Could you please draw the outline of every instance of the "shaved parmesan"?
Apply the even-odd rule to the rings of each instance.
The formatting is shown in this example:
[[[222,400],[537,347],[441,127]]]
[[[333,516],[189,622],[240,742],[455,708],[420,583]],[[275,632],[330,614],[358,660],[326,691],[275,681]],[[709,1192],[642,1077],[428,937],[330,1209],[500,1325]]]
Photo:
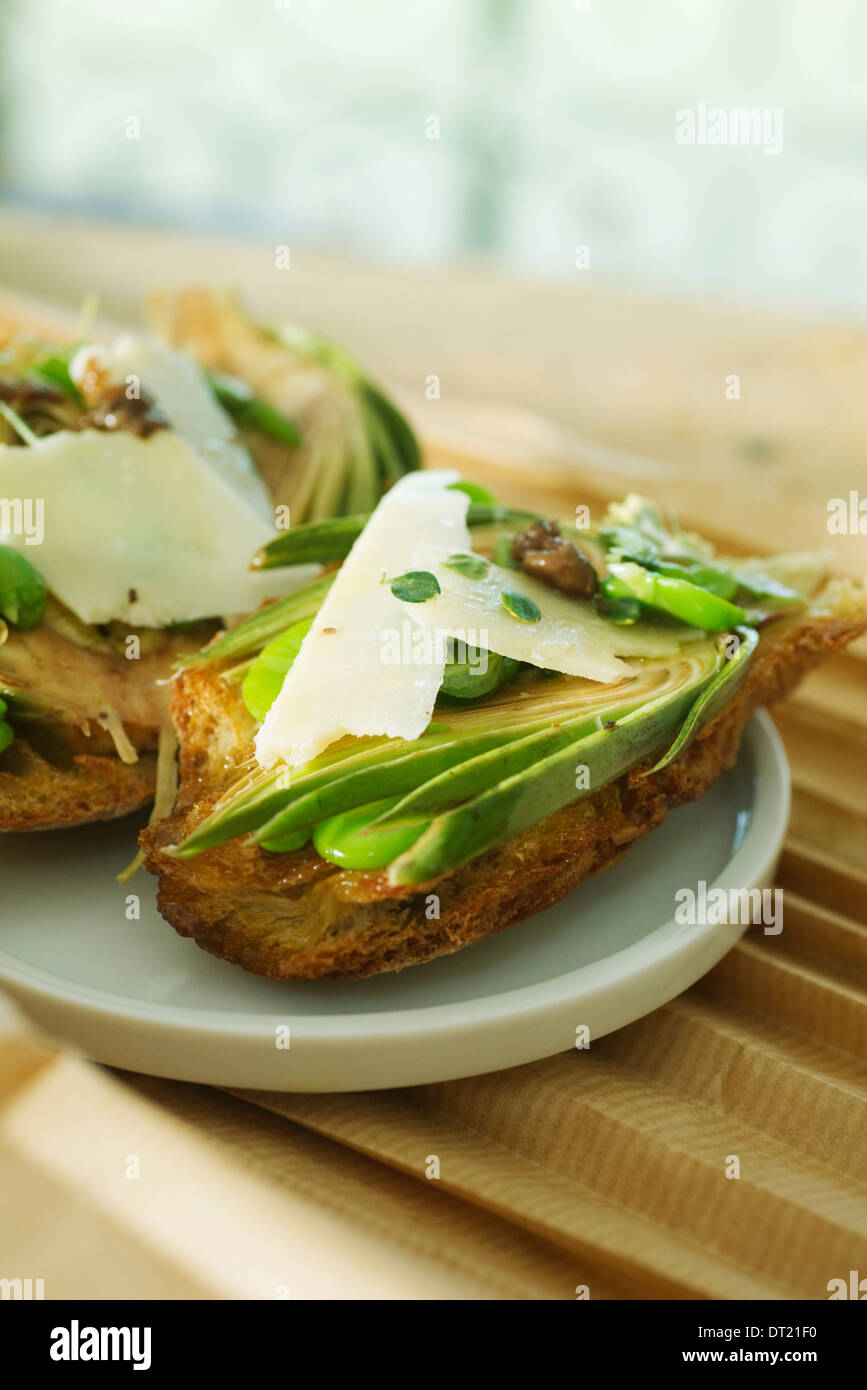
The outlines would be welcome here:
[[[70,376],[80,386],[88,372],[96,371],[137,396],[143,391],[154,403],[170,425],[214,471],[266,520],[273,515],[267,490],[248,452],[237,439],[235,424],[216,399],[200,365],[189,355],[147,338],[123,335],[109,345],[95,343],[82,346],[76,353],[70,365]]]
[[[37,499],[44,506],[41,542],[33,546],[17,525],[13,507],[0,508],[0,541],[23,552],[41,573],[49,589],[85,623],[100,623],[116,619],[134,626],[153,626],[250,611],[264,599],[289,593],[317,573],[317,566],[250,573],[249,558],[275,534],[270,520],[173,430],[161,429],[144,439],[125,431],[62,431],[40,438],[31,446],[0,446],[0,498]]]
[[[382,499],[343,564],[256,738],[256,753],[260,765],[267,768],[282,759],[292,767],[307,762],[343,736],[385,736],[417,739],[428,725],[444,674],[444,643],[436,650],[424,643],[394,658],[394,637],[409,625],[416,632],[415,618],[426,603],[402,604],[385,580],[397,577],[411,568],[414,554],[424,542],[432,541],[449,552],[470,547],[466,521],[468,496],[448,486],[458,478],[453,472],[421,472],[402,477]]]
[[[472,578],[447,565],[451,553],[441,546],[421,545],[413,554],[413,568],[432,571],[440,584],[441,594],[412,612],[418,623],[439,634],[453,636],[523,662],[604,683],[614,682],[631,672],[623,656],[669,656],[677,651],[685,638],[674,630],[643,623],[621,627],[602,618],[590,602],[569,597],[525,574],[489,563],[483,576]],[[503,592],[521,593],[533,602],[541,615],[537,621],[525,621],[512,615],[502,604]]]

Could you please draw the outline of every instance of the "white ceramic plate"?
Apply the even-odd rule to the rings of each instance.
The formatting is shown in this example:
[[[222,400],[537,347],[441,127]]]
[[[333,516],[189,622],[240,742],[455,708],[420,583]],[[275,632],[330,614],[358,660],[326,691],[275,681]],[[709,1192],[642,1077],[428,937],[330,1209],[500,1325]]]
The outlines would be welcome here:
[[[360,1090],[416,1084],[499,1070],[574,1047],[577,1027],[587,1025],[592,1040],[653,1010],[685,989],[721,958],[742,932],[742,926],[678,926],[673,919],[676,890],[702,881],[727,889],[769,884],[789,814],[789,780],[785,754],[770,719],[761,713],[748,729],[738,762],[700,801],[673,812],[662,827],[634,846],[620,863],[544,913],[451,956],[403,972],[357,982],[268,982],[211,957],[173,931],[156,912],[154,882],[144,871],[123,889],[113,877],[132,854],[136,825],[129,821],[71,831],[6,837],[0,843],[0,982],[44,1028],[103,1063],[182,1080],[238,1087],[308,1091]],[[126,897],[133,891],[141,900],[140,920],[127,919]],[[276,1046],[289,1026],[290,1047]]]

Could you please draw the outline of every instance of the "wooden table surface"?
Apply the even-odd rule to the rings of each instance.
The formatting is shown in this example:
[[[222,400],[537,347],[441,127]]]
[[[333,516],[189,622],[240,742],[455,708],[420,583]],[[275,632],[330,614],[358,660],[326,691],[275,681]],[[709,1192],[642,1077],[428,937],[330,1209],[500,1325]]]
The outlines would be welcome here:
[[[748,936],[698,985],[658,1012],[577,1053],[495,1075],[409,1091],[351,1096],[236,1096],[145,1078],[113,1079],[81,1062],[58,1059],[37,1039],[6,1047],[6,1164],[29,1177],[16,1210],[22,1251],[46,1195],[31,1175],[41,1173],[59,1211],[64,1183],[85,1203],[105,1261],[89,1265],[88,1289],[121,1287],[125,1296],[163,1286],[171,1296],[267,1297],[280,1268],[298,1296],[374,1297],[571,1298],[586,1283],[593,1297],[826,1297],[827,1280],[867,1264],[867,666],[864,642],[814,676],[775,714],[791,759],[796,799],[779,881],[785,890],[785,929],[781,937]],[[141,287],[153,284],[232,283],[259,315],[293,317],[333,334],[397,389],[424,434],[432,458],[454,460],[511,499],[534,498],[568,511],[638,487],[658,497],[731,550],[831,548],[842,572],[867,573],[867,536],[828,534],[827,501],[867,490],[867,332],[851,325],[814,323],[718,304],[680,304],[579,279],[574,286],[513,280],[476,266],[433,274],[358,265],[293,248],[291,271],[274,270],[273,247],[5,213],[0,221],[0,282],[69,305],[96,288],[105,315],[134,320]],[[181,1160],[170,1200],[164,1187],[150,1193],[151,1224],[99,1185],[112,1135],[130,1119],[162,1173],[169,1149]],[[76,1121],[55,1099],[78,1088],[114,1119],[71,1145],[65,1171],[57,1158]],[[200,1213],[185,1232],[185,1198],[195,1206],[195,1163],[207,1162],[213,1196],[210,1227]],[[237,1229],[233,1208],[257,1231],[255,1272],[244,1278]],[[41,1259],[55,1262],[59,1292],[80,1291],[69,1257],[43,1240]],[[425,1181],[425,1154],[443,1155],[443,1179]],[[725,1181],[725,1160],[740,1156],[742,1179]],[[425,400],[425,381],[439,377],[440,399]],[[740,399],[726,398],[726,378],[739,377]],[[33,1097],[36,1075],[52,1122]]]

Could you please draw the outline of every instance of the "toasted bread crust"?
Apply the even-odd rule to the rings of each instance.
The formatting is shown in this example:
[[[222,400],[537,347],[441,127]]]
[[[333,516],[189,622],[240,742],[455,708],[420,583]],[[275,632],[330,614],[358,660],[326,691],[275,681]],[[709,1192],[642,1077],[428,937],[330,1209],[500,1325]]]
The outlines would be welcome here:
[[[671,809],[699,797],[736,760],[744,724],[756,708],[783,698],[809,668],[865,631],[867,620],[858,615],[794,621],[763,639],[741,690],[677,761],[659,773],[644,777],[639,768],[474,860],[434,884],[404,889],[390,887],[382,874],[344,872],[322,860],[309,845],[294,854],[268,855],[246,839],[237,839],[188,861],[176,861],[163,853],[202,820],[251,755],[252,724],[235,690],[210,667],[187,671],[176,684],[172,707],[181,745],[181,790],[176,813],[142,833],[147,867],[160,878],[159,909],[181,935],[193,937],[202,948],[253,972],[276,978],[362,978],[447,954],[533,915],[563,898],[580,882],[616,862],[634,841],[659,825]],[[437,894],[439,916],[428,917],[430,893]]]
[[[141,807],[154,797],[159,729],[169,718],[169,697],[166,685],[174,658],[197,648],[203,632],[162,634],[137,661],[113,652],[94,652],[45,627],[11,635],[0,651],[0,690],[39,703],[41,713],[28,719],[10,715],[17,737],[0,756],[0,833],[53,829],[120,817]],[[123,762],[104,723],[109,710],[116,717],[138,761]]]
[[[14,745],[14,771],[0,770],[0,832],[55,829],[123,816],[145,805],[153,798],[156,775],[156,752],[142,752],[135,764],[123,764],[115,753],[78,753],[68,765],[60,767],[47,760],[26,740],[17,739]]]

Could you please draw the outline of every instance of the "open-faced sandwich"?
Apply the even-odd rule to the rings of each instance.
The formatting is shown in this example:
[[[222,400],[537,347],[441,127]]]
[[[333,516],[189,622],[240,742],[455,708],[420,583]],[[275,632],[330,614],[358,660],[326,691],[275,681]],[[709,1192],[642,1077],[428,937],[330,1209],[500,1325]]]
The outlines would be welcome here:
[[[247,319],[229,295],[189,291],[153,296],[149,306],[150,332],[96,341],[89,329],[72,342],[48,341],[15,322],[0,330],[0,830],[42,829],[120,815],[150,801],[159,782],[163,812],[173,799],[174,747],[168,712],[168,679],[179,654],[195,651],[229,619],[313,579],[319,568],[250,573],[249,555],[288,526],[373,508],[385,486],[419,463],[414,436],[396,409],[343,352],[297,327],[263,327]]]
[[[148,869],[160,876],[159,908],[180,933],[245,969],[275,977],[365,977],[449,953],[538,912],[617,859],[674,807],[697,798],[736,759],[743,727],[753,710],[786,694],[808,668],[867,629],[867,594],[858,584],[828,578],[821,556],[725,559],[666,519],[652,503],[631,495],[592,530],[508,509],[448,472],[411,474],[393,485],[372,513],[296,527],[265,547],[255,560],[260,570],[318,562],[326,567],[315,581],[254,612],[185,662],[175,681],[172,709],[180,747],[180,788],[175,812],[142,835]]]

